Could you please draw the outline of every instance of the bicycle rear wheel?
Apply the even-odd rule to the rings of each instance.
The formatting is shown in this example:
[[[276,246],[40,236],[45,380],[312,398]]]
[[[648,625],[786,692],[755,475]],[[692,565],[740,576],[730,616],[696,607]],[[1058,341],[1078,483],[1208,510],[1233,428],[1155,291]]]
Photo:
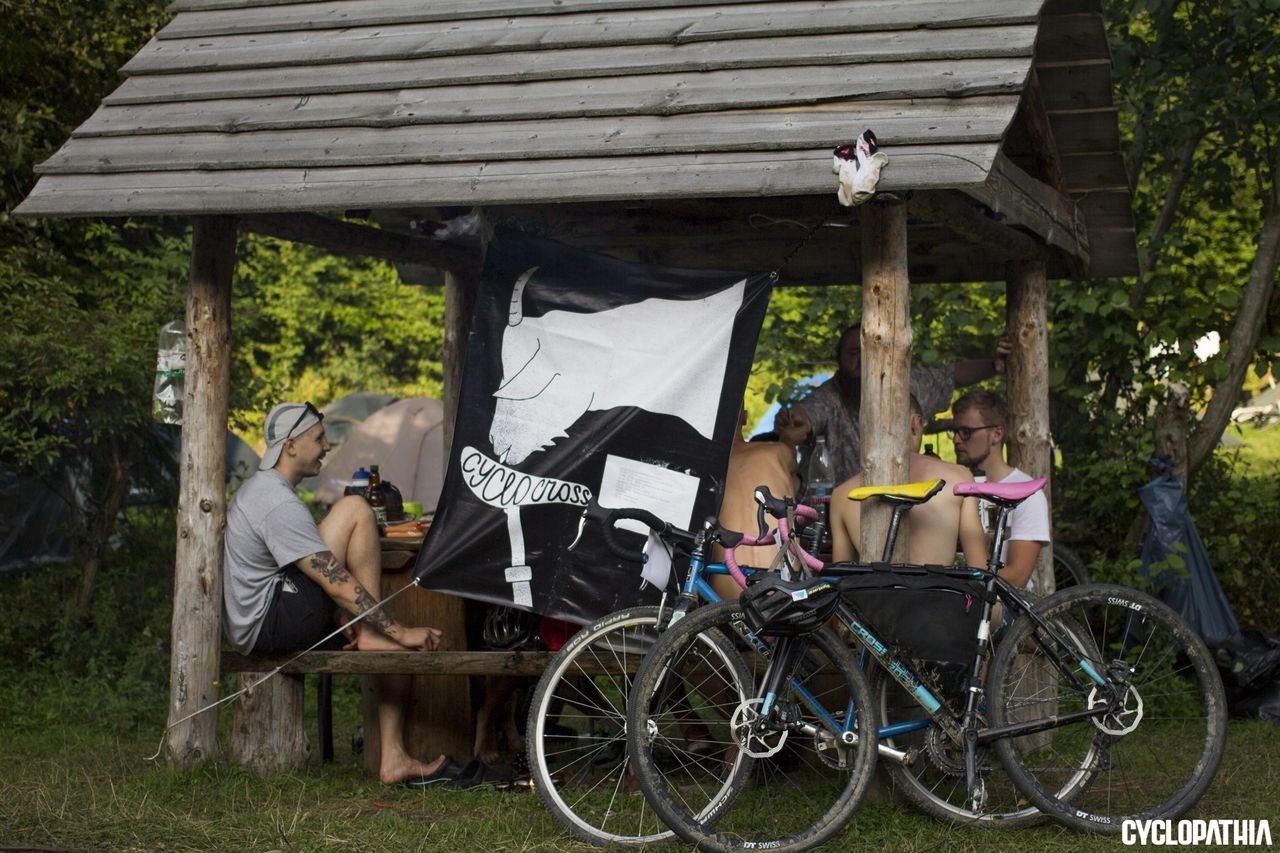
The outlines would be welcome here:
[[[637,674],[628,715],[629,745],[642,791],[661,818],[685,840],[704,850],[735,850],[758,847],[781,850],[806,850],[836,835],[859,806],[873,772],[876,753],[874,698],[852,652],[827,629],[798,640],[805,649],[777,700],[787,719],[786,729],[768,734],[748,733],[761,708],[755,698],[768,662],[751,642],[742,639],[746,629],[736,601],[698,609],[665,632]],[[710,748],[690,750],[690,727],[702,726],[714,733],[706,742]]]
[[[1090,583],[1090,576],[1084,561],[1073,551],[1061,544],[1053,543],[1053,562],[1055,581],[1055,592],[1073,586],[1082,586]]]
[[[530,707],[526,730],[529,765],[534,787],[549,812],[577,839],[601,846],[639,846],[669,840],[673,836],[641,796],[636,796],[626,748],[626,703],[641,660],[658,639],[659,610],[655,607],[639,607],[613,613],[578,631],[553,658],[538,683]]]
[[[926,814],[946,823],[1001,828],[1020,828],[1042,822],[1047,819],[1013,784],[990,749],[979,747],[978,764],[986,799],[983,809],[976,811],[970,808],[967,794],[963,745],[954,743],[897,681],[878,665],[872,677],[879,702],[880,742],[915,755],[909,766],[886,757],[881,765],[889,775],[894,790]]]
[[[996,752],[1012,779],[1041,810],[1075,829],[1117,835],[1126,819],[1177,819],[1197,802],[1213,779],[1225,748],[1226,700],[1213,658],[1199,637],[1172,610],[1149,595],[1119,586],[1092,585],[1067,589],[1044,600],[1034,611],[1067,643],[1067,649],[1056,643],[1026,615],[1019,619],[998,647],[991,674],[991,717],[994,726],[1086,711],[1106,702],[1110,712],[1033,734],[996,741]],[[1066,672],[1053,665],[1053,657],[1066,657]],[[1090,671],[1107,682],[1098,686]]]

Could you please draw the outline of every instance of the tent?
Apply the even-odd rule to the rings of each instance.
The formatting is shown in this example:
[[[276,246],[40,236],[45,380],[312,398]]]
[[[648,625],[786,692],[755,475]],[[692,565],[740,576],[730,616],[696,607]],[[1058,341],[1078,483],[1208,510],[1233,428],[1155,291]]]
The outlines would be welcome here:
[[[350,393],[335,400],[322,408],[325,417],[326,435],[333,448],[338,449],[366,418],[395,401],[395,396],[377,392],[362,391]]]
[[[427,513],[435,509],[443,483],[444,469],[444,450],[443,443],[444,415],[442,401],[425,398],[408,398],[392,403],[369,416],[348,436],[343,444],[328,460],[316,489],[316,499],[323,503],[332,504],[342,496],[345,483],[358,468],[378,463],[383,479],[397,486],[405,500],[420,501]]]
[[[72,558],[78,522],[88,511],[85,483],[88,475],[84,459],[70,455],[44,476],[0,468],[0,572],[66,561]],[[178,426],[153,423],[151,427],[151,451],[132,471],[127,506],[172,501],[178,487],[181,434]],[[225,486],[232,491],[257,470],[260,456],[236,435],[227,431],[225,456]]]

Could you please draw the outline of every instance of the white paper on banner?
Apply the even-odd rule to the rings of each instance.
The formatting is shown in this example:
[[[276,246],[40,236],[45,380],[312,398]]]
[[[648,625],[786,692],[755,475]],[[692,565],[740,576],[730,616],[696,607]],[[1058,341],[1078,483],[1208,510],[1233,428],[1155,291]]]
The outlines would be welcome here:
[[[615,509],[628,508],[645,509],[667,522],[679,527],[689,528],[699,484],[698,478],[682,472],[609,454],[606,458],[598,501],[602,506]],[[616,526],[645,535],[649,528],[637,521],[621,519]]]
[[[665,589],[670,578],[673,559],[669,548],[656,533],[650,531],[644,551],[644,563],[641,574],[642,578],[659,589]]]

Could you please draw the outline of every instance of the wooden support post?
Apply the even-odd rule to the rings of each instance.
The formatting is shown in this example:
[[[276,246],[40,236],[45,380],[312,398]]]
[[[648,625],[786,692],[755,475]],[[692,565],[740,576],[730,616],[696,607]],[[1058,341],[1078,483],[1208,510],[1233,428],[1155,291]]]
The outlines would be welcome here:
[[[231,282],[235,264],[236,228],[234,218],[222,216],[195,218],[186,310],[187,357],[171,639],[171,686],[167,756],[174,766],[185,769],[218,755],[216,712],[206,712],[181,722],[177,722],[217,700],[223,586],[222,567],[226,518],[225,455],[230,374],[230,324]]]
[[[271,677],[250,691],[240,695],[234,702],[233,723],[227,750],[232,759],[258,775],[301,770],[305,768],[309,760],[310,746],[305,732],[303,676],[280,673]],[[263,673],[239,673],[237,688],[250,687],[263,679]]]
[[[405,746],[411,755],[429,761],[442,752],[461,758],[472,754],[474,718],[468,676],[413,676],[405,713]],[[474,271],[445,273],[446,321],[442,359],[444,374],[444,452],[447,463],[450,454],[462,378],[462,372],[479,274]],[[466,601],[458,597],[422,589],[408,591],[397,597],[390,607],[396,619],[412,626],[430,625],[445,632],[439,649],[445,651],[466,650]],[[376,706],[369,677],[364,685],[365,751],[367,766],[377,773],[380,758]],[[384,573],[383,596],[399,590],[412,579],[412,569],[400,574]]]
[[[444,375],[444,450],[447,460],[450,452],[462,380],[462,374],[478,282],[478,274],[445,272],[445,324],[442,363]]]
[[[1046,304],[1047,298],[1046,266],[1043,260],[1016,260],[1007,265],[1007,328],[1014,346],[1007,367],[1008,407],[1012,423],[1006,433],[1007,461],[1033,477],[1050,477],[1052,469],[1049,416],[1049,381]],[[1033,575],[1036,592],[1047,595],[1055,590],[1051,545],[1041,550]],[[1045,491],[1052,519],[1052,501],[1050,491],[1047,486]]]
[[[910,443],[909,388],[912,335],[910,324],[906,205],[897,201],[868,203],[861,208],[862,306],[862,341],[860,425],[862,482],[871,485],[908,483]],[[884,501],[868,501],[862,508],[859,553],[866,558],[879,560],[883,552],[892,508]],[[908,533],[905,521],[898,536],[893,559],[906,559]]]

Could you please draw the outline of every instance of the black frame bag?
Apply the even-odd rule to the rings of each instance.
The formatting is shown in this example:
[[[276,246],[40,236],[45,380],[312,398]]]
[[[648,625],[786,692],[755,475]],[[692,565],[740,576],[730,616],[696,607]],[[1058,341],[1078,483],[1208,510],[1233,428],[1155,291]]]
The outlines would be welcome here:
[[[843,577],[839,583],[842,598],[855,609],[860,618],[882,642],[908,657],[931,661],[960,664],[971,662],[976,648],[977,627],[981,619],[985,587],[980,583],[935,572],[898,573],[887,571],[875,571]]]

